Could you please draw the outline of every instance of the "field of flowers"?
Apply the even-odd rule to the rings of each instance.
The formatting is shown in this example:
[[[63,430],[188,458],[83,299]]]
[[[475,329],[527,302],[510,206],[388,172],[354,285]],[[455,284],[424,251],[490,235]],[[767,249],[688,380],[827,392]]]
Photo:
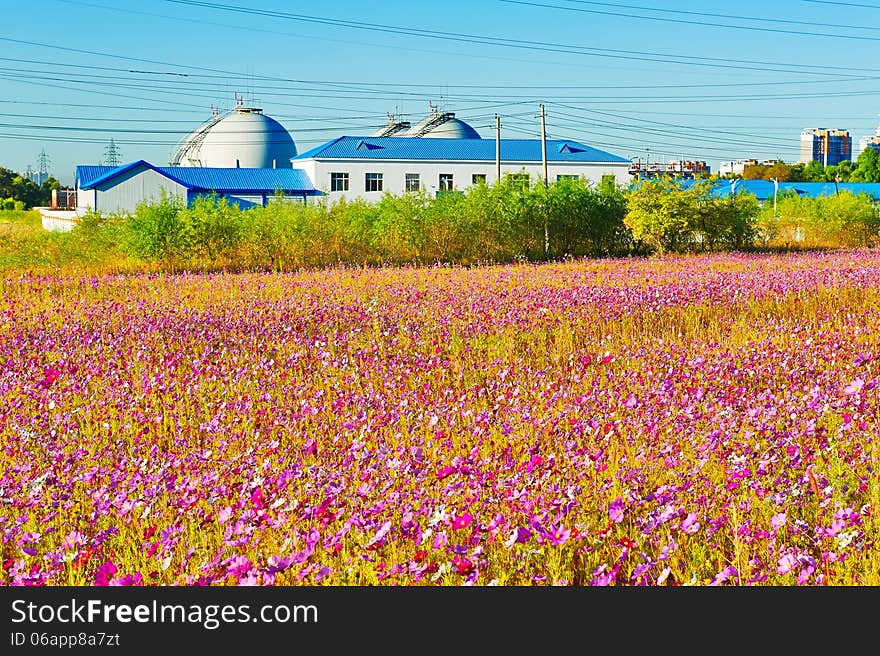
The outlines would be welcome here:
[[[781,256],[731,255],[465,268],[345,269],[279,274],[0,277],[0,583],[15,585],[233,585],[237,584],[410,585],[880,585],[880,404],[880,252],[849,251]]]

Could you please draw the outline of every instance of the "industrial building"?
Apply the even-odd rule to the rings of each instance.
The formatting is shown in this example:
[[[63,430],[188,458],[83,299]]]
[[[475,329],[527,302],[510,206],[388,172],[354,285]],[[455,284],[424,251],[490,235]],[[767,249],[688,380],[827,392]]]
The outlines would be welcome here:
[[[669,176],[680,178],[691,178],[707,176],[711,173],[710,167],[705,161],[683,160],[675,160],[668,162],[642,162],[640,158],[630,162],[629,175],[644,178],[655,178]]]
[[[267,204],[268,200],[278,195],[301,201],[319,194],[302,170],[287,168],[252,168],[178,167],[158,167],[141,160],[118,167],[96,166],[77,166],[76,173],[77,213],[84,213],[90,209],[103,213],[133,213],[139,203],[160,201],[163,197],[175,198],[186,205],[201,195],[215,194],[244,208]]]
[[[851,160],[852,152],[852,139],[849,131],[838,129],[814,128],[805,128],[801,134],[801,145],[800,162],[809,163],[815,161],[820,163],[824,166],[836,165],[845,160]]]
[[[378,201],[383,194],[422,191],[429,194],[464,189],[478,183],[493,184],[499,177],[509,173],[543,179],[545,167],[549,181],[576,176],[595,182],[610,175],[619,183],[629,182],[629,160],[572,140],[483,139],[471,125],[431,103],[429,115],[413,125],[390,116],[387,124],[369,136],[343,136],[298,155],[294,140],[282,125],[236,96],[236,108],[224,114],[212,109],[212,116],[178,144],[167,166],[157,166],[141,159],[121,166],[77,166],[75,211],[44,210],[44,219],[70,221],[90,210],[106,213],[132,213],[140,203],[171,197],[188,204],[199,196],[213,193],[245,208],[264,204],[277,195],[302,201],[327,194],[331,203],[343,197]]]
[[[293,166],[303,169],[315,186],[328,194],[332,203],[343,197],[378,201],[384,193],[400,194],[420,190],[432,196],[445,191],[462,190],[479,183],[494,184],[498,178],[498,173],[527,175],[533,179],[543,178],[542,140],[515,139],[447,138],[376,137],[342,136],[301,154],[292,160]],[[617,183],[626,184],[629,180],[629,160],[571,140],[546,140],[547,175],[550,181],[568,177],[581,177],[596,183],[606,176],[613,176]]]

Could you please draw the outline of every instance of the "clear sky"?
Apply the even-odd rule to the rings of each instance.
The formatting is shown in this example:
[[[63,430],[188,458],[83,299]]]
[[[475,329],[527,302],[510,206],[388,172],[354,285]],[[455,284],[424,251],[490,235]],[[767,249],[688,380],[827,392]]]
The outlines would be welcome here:
[[[178,141],[211,115],[211,105],[231,108],[235,92],[244,95],[290,130],[300,152],[336,136],[368,134],[384,124],[389,111],[415,123],[427,114],[429,100],[474,126],[485,137],[494,138],[494,114],[500,114],[504,138],[539,138],[538,104],[545,103],[548,137],[576,139],[628,158],[705,160],[715,171],[720,161],[745,158],[798,160],[799,133],[805,126],[849,129],[855,144],[878,127],[880,0],[857,2],[790,0],[708,3],[701,1],[459,0],[431,3],[408,0],[309,2],[273,0],[0,0],[0,166],[20,171],[35,165],[42,148],[51,159],[50,172],[66,184],[72,183],[75,165],[100,163],[111,137],[120,146],[122,162],[142,159],[166,165]]]

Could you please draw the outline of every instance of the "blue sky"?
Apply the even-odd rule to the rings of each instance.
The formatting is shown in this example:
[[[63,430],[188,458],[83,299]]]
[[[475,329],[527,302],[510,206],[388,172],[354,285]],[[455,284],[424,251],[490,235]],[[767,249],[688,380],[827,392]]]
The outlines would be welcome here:
[[[111,136],[119,146],[123,161],[142,159],[165,165],[179,139],[210,116],[211,106],[232,107],[234,93],[242,93],[290,130],[300,151],[341,135],[368,134],[383,124],[389,111],[414,122],[426,115],[431,100],[474,126],[484,137],[494,137],[494,114],[502,116],[503,138],[539,138],[538,104],[546,104],[548,137],[576,139],[628,158],[703,159],[715,170],[720,161],[753,157],[796,161],[802,127],[838,127],[850,130],[855,143],[878,127],[880,66],[875,55],[880,39],[880,0],[846,3],[811,0],[743,1],[734,4],[685,1],[480,0],[427,3],[409,1],[304,3],[275,0],[42,0],[32,3],[3,0],[0,30],[0,166],[22,171],[45,149],[51,160],[50,171],[64,183],[71,183],[75,165],[100,163]]]

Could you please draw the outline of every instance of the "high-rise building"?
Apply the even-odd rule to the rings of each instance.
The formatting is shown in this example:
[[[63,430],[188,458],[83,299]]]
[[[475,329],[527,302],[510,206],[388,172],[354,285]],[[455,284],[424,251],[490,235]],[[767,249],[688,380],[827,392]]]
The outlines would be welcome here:
[[[852,150],[852,138],[848,131],[839,129],[813,128],[805,128],[801,134],[801,162],[806,163],[816,161],[825,166],[836,165],[845,160],[851,160]]]
[[[859,142],[859,148],[857,156],[861,154],[866,148],[872,148],[875,150],[880,151],[880,127],[878,127],[873,135],[862,137]]]

